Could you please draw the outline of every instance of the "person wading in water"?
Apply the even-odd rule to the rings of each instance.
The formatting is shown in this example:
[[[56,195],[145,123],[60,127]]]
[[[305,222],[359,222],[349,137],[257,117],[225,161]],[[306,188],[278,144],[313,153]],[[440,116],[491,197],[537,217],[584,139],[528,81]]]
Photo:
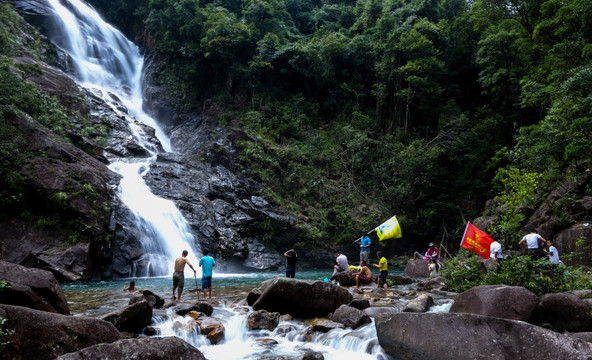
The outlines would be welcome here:
[[[175,301],[175,292],[178,288],[178,292],[177,301],[180,302],[181,300],[181,295],[183,291],[184,285],[184,268],[186,263],[194,272],[195,277],[196,271],[189,261],[187,259],[188,251],[183,249],[182,256],[175,259],[175,264],[174,269],[175,271],[173,275],[173,291],[172,300]]]

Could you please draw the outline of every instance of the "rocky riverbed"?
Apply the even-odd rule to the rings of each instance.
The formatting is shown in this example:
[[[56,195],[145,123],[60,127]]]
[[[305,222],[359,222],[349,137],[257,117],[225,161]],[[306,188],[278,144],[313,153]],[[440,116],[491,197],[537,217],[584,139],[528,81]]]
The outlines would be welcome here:
[[[198,334],[212,345],[223,342],[227,332],[223,323],[213,312],[214,307],[223,306],[246,317],[246,328],[261,335],[271,348],[274,342],[264,335],[266,331],[279,331],[290,319],[299,319],[303,326],[289,331],[296,331],[298,336],[311,338],[343,329],[368,329],[368,324],[374,324],[377,344],[370,350],[395,359],[478,359],[488,357],[511,359],[520,358],[589,359],[592,355],[590,310],[585,299],[592,298],[592,291],[586,290],[571,293],[549,294],[539,297],[520,287],[500,286],[479,286],[457,295],[442,290],[444,281],[440,278],[431,279],[396,277],[391,279],[408,284],[392,285],[387,292],[374,285],[359,289],[323,281],[289,279],[281,277],[270,279],[251,289],[247,294],[178,303],[165,300],[168,296],[145,291],[131,296],[127,305],[96,317],[72,316],[60,287],[52,274],[46,271],[0,262],[0,276],[7,283],[0,292],[0,317],[6,319],[2,327],[4,347],[0,359],[81,359],[101,352],[108,353],[111,359],[123,359],[130,353],[164,359],[173,354],[187,358],[201,359],[205,357],[197,348],[178,338],[161,338],[153,320],[180,317],[187,320],[176,325],[185,331]],[[430,312],[435,300],[438,304],[450,304],[450,311]],[[314,354],[301,354],[280,359],[300,359]],[[152,352],[160,348],[161,357]]]

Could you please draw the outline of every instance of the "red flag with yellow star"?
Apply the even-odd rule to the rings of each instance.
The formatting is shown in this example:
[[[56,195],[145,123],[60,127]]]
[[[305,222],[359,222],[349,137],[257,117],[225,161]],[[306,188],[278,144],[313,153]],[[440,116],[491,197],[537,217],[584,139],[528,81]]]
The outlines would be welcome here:
[[[475,226],[469,222],[468,222],[460,245],[468,250],[476,253],[486,259],[490,257],[490,245],[494,240],[485,232],[479,229]]]

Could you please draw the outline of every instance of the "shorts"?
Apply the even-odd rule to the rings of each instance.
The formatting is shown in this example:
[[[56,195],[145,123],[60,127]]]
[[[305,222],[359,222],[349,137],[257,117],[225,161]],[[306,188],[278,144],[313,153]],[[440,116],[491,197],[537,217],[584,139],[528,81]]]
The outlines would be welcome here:
[[[388,283],[386,281],[388,275],[388,271],[384,270],[386,271],[380,271],[380,272],[379,276],[383,284],[384,284]]]
[[[291,278],[295,278],[295,269],[288,269],[290,268],[286,269],[286,277]]]
[[[212,284],[212,276],[207,276],[209,277],[203,277],[202,280],[202,289],[206,289],[211,288]]]
[[[370,251],[361,251],[360,254],[360,258],[361,262],[363,259],[368,265],[369,259]]]
[[[372,279],[367,277],[362,276],[358,276],[359,279],[362,284],[372,283]]]
[[[184,272],[180,271],[175,271],[173,275],[173,286],[179,289],[179,290],[181,293],[184,287]]]

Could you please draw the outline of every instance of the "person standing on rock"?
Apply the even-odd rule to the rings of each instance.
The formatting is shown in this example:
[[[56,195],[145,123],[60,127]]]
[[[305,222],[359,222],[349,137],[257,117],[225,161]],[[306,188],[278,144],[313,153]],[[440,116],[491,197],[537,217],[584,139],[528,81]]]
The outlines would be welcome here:
[[[215,265],[215,260],[207,254],[209,253],[207,249],[203,249],[203,256],[199,262],[199,266],[202,267],[202,286],[204,297],[204,299],[208,298],[206,295],[206,290],[208,290],[210,300],[212,297],[212,282],[213,268]]]
[[[502,249],[502,245],[498,242],[497,238],[494,238],[494,240],[490,245],[490,258],[494,260],[494,261],[498,261],[503,260]]]
[[[367,235],[365,231],[361,231],[361,237],[354,242],[360,243],[360,261],[364,260],[367,264],[369,262],[369,258],[371,242],[370,238]]]
[[[387,259],[383,256],[381,251],[377,251],[376,254],[379,259],[379,260],[378,264],[373,264],[373,266],[379,268],[380,270],[379,278],[377,286],[378,285],[379,287],[382,280],[384,291],[386,292],[388,291],[387,277],[388,275],[388,264]]]
[[[175,291],[178,289],[177,301],[180,302],[184,286],[184,270],[186,263],[194,272],[195,277],[196,271],[192,265],[187,259],[188,251],[183,249],[182,256],[177,258],[175,261],[173,279],[173,293],[172,300],[175,301]]]
[[[526,235],[519,241],[519,245],[523,246],[527,246],[529,256],[534,260],[540,259],[546,257],[546,255],[543,248],[547,241],[541,236],[534,231],[532,231]]]
[[[338,272],[342,272],[348,269],[349,267],[348,260],[345,254],[342,253],[338,251],[337,254],[336,263],[338,264],[334,265],[334,269],[333,276],[337,274]]]
[[[286,268],[286,277],[291,278],[295,278],[296,266],[296,262],[298,257],[297,253],[294,249],[290,249],[283,254],[286,258],[287,263]]]

